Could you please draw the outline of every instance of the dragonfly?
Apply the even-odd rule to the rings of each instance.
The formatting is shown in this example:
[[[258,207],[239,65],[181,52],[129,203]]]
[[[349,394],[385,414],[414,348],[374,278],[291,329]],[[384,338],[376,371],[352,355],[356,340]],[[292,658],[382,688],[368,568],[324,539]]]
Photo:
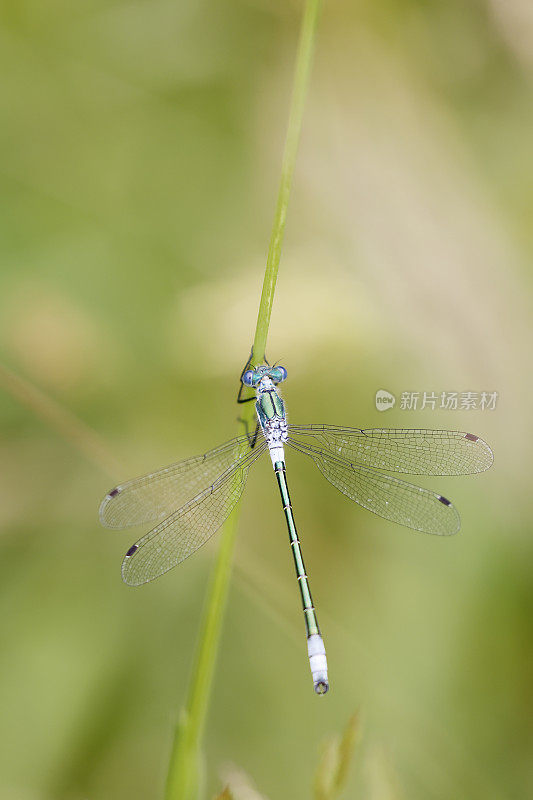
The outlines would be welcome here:
[[[402,480],[396,474],[436,476],[456,476],[483,472],[491,466],[494,454],[488,444],[477,435],[466,432],[418,429],[361,429],[322,424],[290,425],[278,385],[287,379],[286,367],[265,365],[249,367],[249,361],[241,376],[240,402],[255,400],[257,423],[254,435],[243,434],[202,455],[187,459],[118,485],[105,496],[100,507],[100,521],[106,527],[119,529],[140,525],[156,525],[127,550],[122,565],[122,578],[127,585],[138,586],[153,580],[182,562],[206,543],[223,524],[242,496],[250,468],[268,451],[280,492],[304,615],[309,660],[315,693],[323,696],[329,689],[327,657],[312,598],[287,482],[285,448],[291,448],[309,457],[328,481],[349,499],[385,519],[421,532],[443,536],[454,535],[460,529],[460,518],[451,501],[442,495]],[[247,386],[256,391],[254,396],[241,400],[241,392]]]

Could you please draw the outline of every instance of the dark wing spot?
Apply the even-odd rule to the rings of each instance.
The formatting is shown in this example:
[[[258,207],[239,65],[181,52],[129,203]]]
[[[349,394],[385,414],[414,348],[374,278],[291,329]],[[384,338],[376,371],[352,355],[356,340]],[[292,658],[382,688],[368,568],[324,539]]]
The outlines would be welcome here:
[[[442,496],[438,496],[440,497],[438,498],[444,505],[449,506],[451,505],[451,501],[446,498]]]
[[[117,496],[119,493],[119,488],[115,488],[110,492],[109,493],[109,497],[111,498]]]
[[[127,552],[125,556],[125,557],[129,557],[133,555],[138,548],[138,546],[137,544],[133,544]]]
[[[471,441],[475,442],[478,441],[479,437],[473,434],[469,433],[467,433],[464,438]]]

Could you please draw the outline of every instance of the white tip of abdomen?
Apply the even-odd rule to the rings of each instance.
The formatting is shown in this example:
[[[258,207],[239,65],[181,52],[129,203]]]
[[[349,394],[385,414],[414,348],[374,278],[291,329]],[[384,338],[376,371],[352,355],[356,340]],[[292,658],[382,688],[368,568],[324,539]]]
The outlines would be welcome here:
[[[319,634],[313,634],[308,639],[308,650],[310,665],[314,686],[315,692],[321,695],[326,693],[329,688],[327,661],[325,647],[322,638]]]

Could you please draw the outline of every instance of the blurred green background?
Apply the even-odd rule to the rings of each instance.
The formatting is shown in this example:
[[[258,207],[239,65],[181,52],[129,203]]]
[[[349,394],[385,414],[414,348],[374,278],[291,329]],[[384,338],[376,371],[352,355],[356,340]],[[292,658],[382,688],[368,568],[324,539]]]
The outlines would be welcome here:
[[[325,2],[267,353],[287,366],[290,378],[283,387],[291,422],[471,430],[489,440],[497,457],[492,471],[479,476],[425,481],[454,500],[462,515],[462,533],[453,539],[427,538],[386,522],[345,501],[298,453],[288,455],[289,480],[329,659],[332,690],[324,700],[313,696],[300,605],[275,482],[267,461],[251,473],[242,509],[235,567],[206,733],[205,788],[210,798],[229,780],[238,800],[310,798],[314,767],[324,738],[342,730],[353,710],[360,709],[364,727],[345,797],[375,800],[489,800],[533,797],[531,510],[531,258],[533,254],[533,15],[525,0],[398,0]],[[0,33],[0,359],[0,797],[13,800],[160,798],[175,718],[185,696],[216,538],[191,560],[153,584],[134,591],[120,583],[120,562],[138,532],[113,533],[98,527],[98,502],[113,483],[215,446],[236,433],[236,381],[251,344],[278,181],[301,3],[261,0],[17,2],[2,5]],[[376,411],[373,395],[380,387],[392,391],[498,391],[496,410]],[[60,405],[49,407],[33,386]]]

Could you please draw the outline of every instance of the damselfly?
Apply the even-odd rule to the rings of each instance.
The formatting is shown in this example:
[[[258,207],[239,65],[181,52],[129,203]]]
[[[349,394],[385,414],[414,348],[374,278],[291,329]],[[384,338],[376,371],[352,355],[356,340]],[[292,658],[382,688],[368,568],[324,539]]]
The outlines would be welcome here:
[[[141,585],[158,577],[190,556],[220,528],[241,497],[250,467],[268,450],[281,494],[303,607],[308,643],[308,652],[315,691],[322,695],[329,689],[326,654],[312,599],[296,527],[286,478],[285,445],[310,457],[328,481],[350,499],[383,518],[423,532],[440,535],[452,535],[460,529],[459,515],[450,501],[442,495],[403,481],[389,473],[450,476],[482,472],[491,466],[494,457],[490,448],[479,436],[465,432],[413,429],[360,429],[318,424],[288,425],[284,403],[276,386],[288,377],[283,366],[261,366],[244,370],[241,384],[255,389],[258,424],[255,436],[241,435],[208,452],[119,485],[107,494],[100,507],[100,521],[107,527],[122,528],[156,522],[156,526],[127,551],[122,566],[123,581],[132,586]]]

